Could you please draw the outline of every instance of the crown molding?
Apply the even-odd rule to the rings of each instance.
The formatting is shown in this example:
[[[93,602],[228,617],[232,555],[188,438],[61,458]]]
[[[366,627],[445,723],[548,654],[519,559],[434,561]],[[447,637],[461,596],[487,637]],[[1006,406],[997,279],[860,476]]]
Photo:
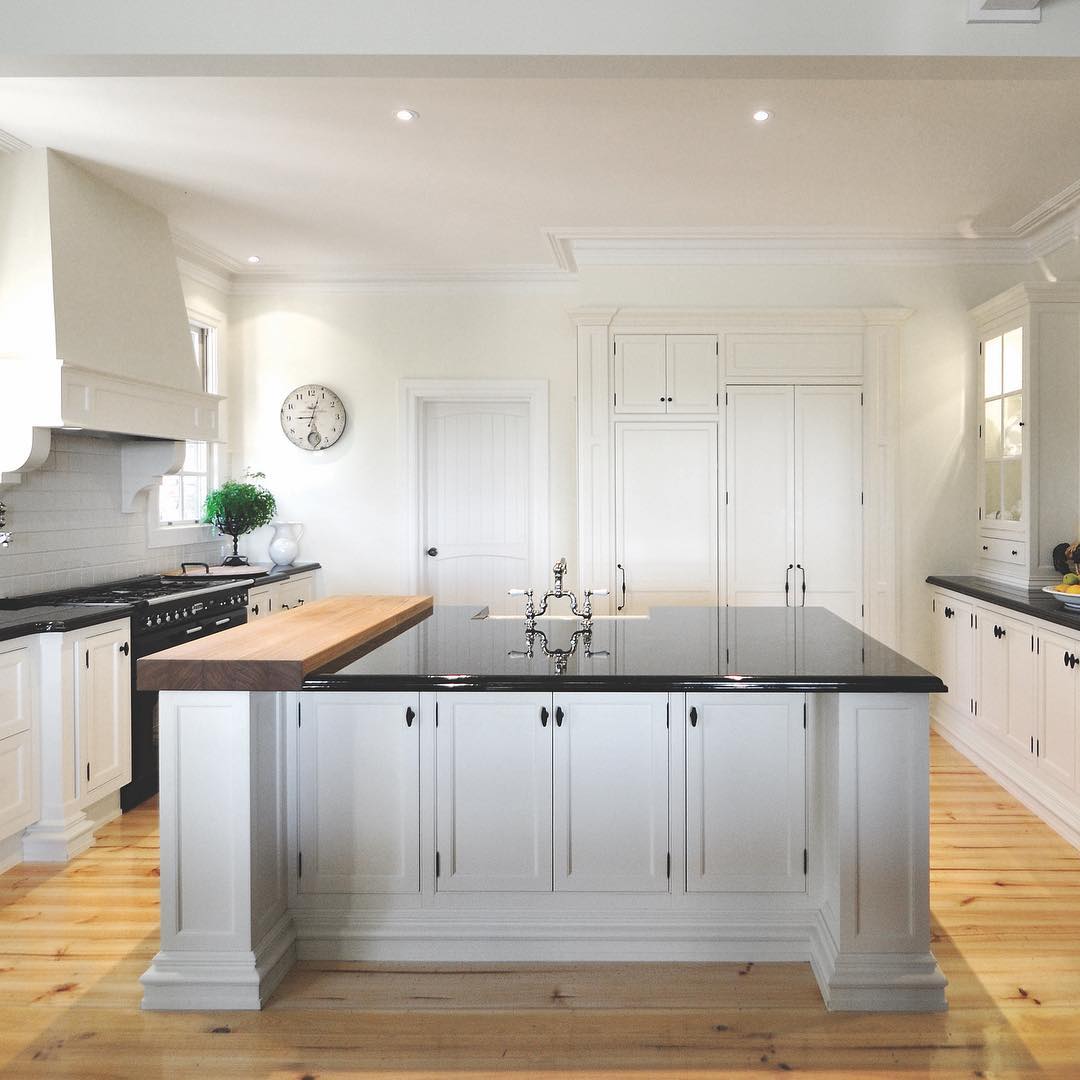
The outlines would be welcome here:
[[[461,268],[442,270],[405,270],[378,272],[357,272],[345,270],[332,273],[312,273],[299,270],[283,271],[272,268],[236,275],[230,292],[242,296],[272,295],[282,291],[360,294],[420,292],[468,292],[476,290],[510,292],[523,290],[565,291],[574,287],[577,276],[558,269],[530,266],[498,268]]]
[[[982,325],[1007,317],[1031,305],[1065,304],[1075,306],[1080,305],[1080,283],[1023,282],[971,309],[969,313],[975,322]]]
[[[8,132],[0,129],[0,153],[12,153],[24,151],[31,149],[31,145]]]

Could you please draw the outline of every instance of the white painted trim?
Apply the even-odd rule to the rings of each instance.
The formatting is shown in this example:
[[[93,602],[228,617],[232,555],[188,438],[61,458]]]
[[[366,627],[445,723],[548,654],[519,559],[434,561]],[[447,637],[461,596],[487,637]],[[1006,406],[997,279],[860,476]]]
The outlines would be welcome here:
[[[404,292],[424,292],[455,293],[476,291],[517,292],[523,289],[562,292],[573,288],[576,279],[562,270],[543,266],[511,266],[500,268],[462,266],[444,269],[386,270],[343,269],[336,272],[328,271],[313,272],[300,267],[275,268],[243,273],[236,276],[231,291],[239,296],[264,296],[287,292],[343,293],[348,294],[392,294]]]
[[[430,402],[498,401],[523,401],[529,405],[530,464],[533,498],[529,575],[530,581],[547,581],[547,565],[550,561],[549,510],[549,429],[548,384],[546,380],[479,379],[406,379],[400,381],[401,451],[399,456],[404,466],[403,484],[407,500],[407,542],[404,571],[409,592],[416,593],[423,576],[421,522],[421,413],[423,405]]]
[[[1041,19],[1040,0],[970,0],[967,20],[968,24],[989,23],[1039,23]]]
[[[32,149],[31,144],[25,142],[7,131],[0,129],[0,153],[16,153]]]

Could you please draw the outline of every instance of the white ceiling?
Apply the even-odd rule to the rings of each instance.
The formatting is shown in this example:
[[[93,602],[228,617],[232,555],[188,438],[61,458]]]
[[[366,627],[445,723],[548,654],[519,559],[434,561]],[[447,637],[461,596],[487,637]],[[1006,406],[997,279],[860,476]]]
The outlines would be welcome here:
[[[262,255],[262,266],[307,273],[555,266],[547,229],[641,232],[743,231],[751,235],[1008,236],[1021,219],[1080,180],[1080,67],[1057,67],[1052,77],[954,78],[802,78],[306,78],[0,78],[0,127],[26,143],[59,149],[167,214],[174,228],[234,260]],[[420,121],[403,126],[391,114],[403,104],[420,111]],[[762,128],[749,118],[759,106],[774,110],[774,119]]]

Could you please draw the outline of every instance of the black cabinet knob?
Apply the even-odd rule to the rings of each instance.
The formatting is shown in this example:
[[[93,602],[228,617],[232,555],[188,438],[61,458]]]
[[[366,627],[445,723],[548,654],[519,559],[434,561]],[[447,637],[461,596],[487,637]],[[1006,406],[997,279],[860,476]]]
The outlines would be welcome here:
[[[129,643],[126,642],[119,646],[119,651],[125,656],[129,655],[130,650]]]
[[[430,547],[426,550],[426,554],[431,557],[434,557],[438,555],[438,549],[435,547]]]
[[[692,727],[696,727],[698,720],[698,715],[696,707],[691,707],[689,714],[690,723]]]
[[[564,720],[564,712],[561,707],[557,707],[555,713],[556,725],[561,728]]]
[[[415,718],[415,712],[411,707],[407,707],[406,712],[406,721],[407,727],[411,728]]]
[[[549,712],[546,707],[542,707],[540,711],[540,715],[542,727],[546,728],[548,722],[549,716]]]

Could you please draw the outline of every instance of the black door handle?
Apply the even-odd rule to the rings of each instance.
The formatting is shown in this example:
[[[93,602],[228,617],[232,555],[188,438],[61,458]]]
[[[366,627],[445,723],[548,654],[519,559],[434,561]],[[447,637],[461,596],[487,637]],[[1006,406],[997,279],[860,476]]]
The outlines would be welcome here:
[[[542,727],[546,728],[548,722],[549,716],[549,712],[546,707],[542,707],[540,711],[540,715]]]
[[[691,707],[689,714],[690,723],[692,727],[696,727],[698,720],[698,715],[696,707]]]
[[[126,642],[119,646],[119,651],[125,656],[129,655],[130,651],[129,643]]]
[[[785,583],[784,587],[785,597],[785,606],[790,606],[788,600],[790,588],[790,573],[794,568],[794,564],[789,564],[785,571]]]
[[[617,569],[621,575],[621,598],[620,602],[617,606],[617,611],[623,610],[625,606],[626,588],[626,577],[625,570],[622,564],[618,562]]]
[[[564,717],[564,712],[561,707],[557,707],[555,713],[556,723],[557,727],[561,727],[563,723]]]
[[[406,712],[406,723],[407,727],[411,728],[415,718],[415,712],[411,707],[407,707]]]
[[[434,557],[438,555],[438,549],[435,547],[430,547],[426,550],[426,554],[431,557]]]
[[[951,619],[955,615],[954,610],[948,607],[945,607],[944,612],[946,619]]]

